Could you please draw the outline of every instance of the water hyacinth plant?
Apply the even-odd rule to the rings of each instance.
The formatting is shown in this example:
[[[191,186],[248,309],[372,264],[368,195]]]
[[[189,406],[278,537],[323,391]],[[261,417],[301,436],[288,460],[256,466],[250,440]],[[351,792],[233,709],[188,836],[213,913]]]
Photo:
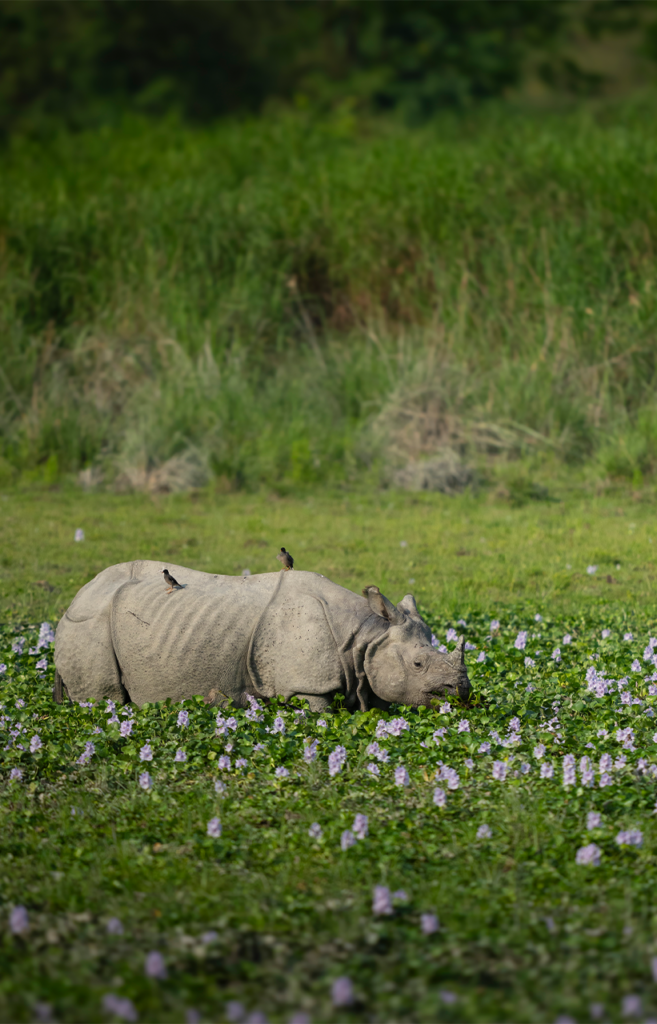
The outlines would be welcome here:
[[[30,1021],[47,1005],[53,1018],[76,1021],[209,1019],[248,1018],[286,1021],[303,1012],[314,1020],[371,1019],[550,1019],[588,1015],[591,1003],[620,1018],[630,990],[647,1015],[657,1012],[652,984],[653,932],[649,893],[657,878],[651,854],[657,834],[654,793],[657,769],[655,665],[642,657],[651,640],[649,621],[622,622],[609,615],[565,620],[518,606],[495,614],[463,616],[474,648],[468,661],[475,692],[467,709],[453,697],[430,708],[348,713],[339,701],[320,718],[298,701],[251,701],[245,709],[212,710],[199,699],[124,709],[110,701],[52,704],[52,642],[39,626],[1,628],[0,661],[7,666],[0,685],[0,806],[3,816],[0,928],[4,934],[4,986],[0,992],[0,1018]],[[528,690],[525,657],[532,657],[534,687]],[[436,636],[446,636],[446,623],[429,618]],[[577,947],[565,947],[562,935],[579,935]],[[550,656],[560,643],[561,662]]]

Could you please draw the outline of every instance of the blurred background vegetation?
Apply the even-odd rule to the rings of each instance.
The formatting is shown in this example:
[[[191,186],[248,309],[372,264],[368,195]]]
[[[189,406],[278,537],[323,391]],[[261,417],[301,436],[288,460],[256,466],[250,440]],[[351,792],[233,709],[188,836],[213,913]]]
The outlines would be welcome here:
[[[641,481],[657,467],[657,259],[656,4],[649,2],[369,0],[215,2],[107,0],[0,1],[0,486],[18,479],[52,484],[74,473],[86,487],[172,491],[204,486],[288,489],[324,481],[456,490],[494,474],[520,502],[546,494],[517,471],[518,465],[574,466],[599,479]]]

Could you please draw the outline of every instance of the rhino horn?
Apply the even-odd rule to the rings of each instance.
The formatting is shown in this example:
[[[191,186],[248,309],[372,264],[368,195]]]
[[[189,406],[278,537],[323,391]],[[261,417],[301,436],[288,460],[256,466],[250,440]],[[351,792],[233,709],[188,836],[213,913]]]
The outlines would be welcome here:
[[[404,612],[398,610],[392,602],[381,593],[378,587],[372,585],[363,589],[362,593],[366,598],[371,610],[376,614],[393,624],[398,624],[402,622],[404,618]]]

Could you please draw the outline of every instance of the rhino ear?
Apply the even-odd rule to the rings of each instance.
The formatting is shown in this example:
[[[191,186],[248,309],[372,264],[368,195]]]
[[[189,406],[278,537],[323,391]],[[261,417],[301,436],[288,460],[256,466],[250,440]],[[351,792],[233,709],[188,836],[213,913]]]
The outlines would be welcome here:
[[[455,664],[459,665],[465,663],[464,654],[464,636],[462,635],[458,641],[455,649],[449,655],[450,660]]]
[[[397,609],[402,611],[406,615],[417,620],[421,620],[413,595],[407,594],[397,606]]]
[[[380,591],[378,587],[372,585],[363,589],[362,593],[366,598],[371,609],[374,613],[385,619],[393,624],[399,624],[403,619],[403,615]]]

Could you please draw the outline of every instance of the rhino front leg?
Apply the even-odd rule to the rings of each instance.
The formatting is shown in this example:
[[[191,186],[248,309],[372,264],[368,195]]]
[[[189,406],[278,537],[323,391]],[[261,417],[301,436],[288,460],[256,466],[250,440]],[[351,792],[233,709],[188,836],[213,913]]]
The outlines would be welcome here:
[[[310,712],[324,712],[330,709],[331,699],[320,695],[296,694],[296,696],[308,703]]]

